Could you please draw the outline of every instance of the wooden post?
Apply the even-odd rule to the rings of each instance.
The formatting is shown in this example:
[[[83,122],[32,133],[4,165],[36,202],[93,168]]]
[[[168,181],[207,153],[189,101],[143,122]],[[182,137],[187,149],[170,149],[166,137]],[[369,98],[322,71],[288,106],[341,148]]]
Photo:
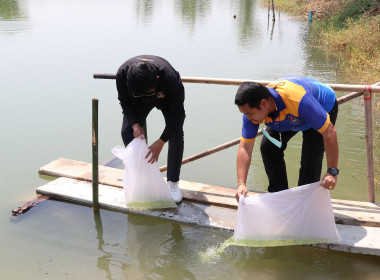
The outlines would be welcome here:
[[[99,176],[98,169],[98,99],[94,98],[92,100],[92,178],[93,196],[93,200],[92,207],[93,205],[93,210],[95,213],[99,212],[99,208],[98,187]]]
[[[366,136],[367,158],[367,176],[368,192],[368,196],[369,202],[375,203],[374,180],[374,165],[373,148],[373,144],[372,121],[372,93],[370,88],[364,91],[364,98],[365,118]]]

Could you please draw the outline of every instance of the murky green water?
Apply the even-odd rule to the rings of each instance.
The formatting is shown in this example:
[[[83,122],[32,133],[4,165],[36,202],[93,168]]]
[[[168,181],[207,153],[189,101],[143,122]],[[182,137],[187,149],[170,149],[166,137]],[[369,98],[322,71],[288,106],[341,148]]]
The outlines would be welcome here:
[[[59,157],[91,162],[91,97],[99,98],[100,162],[111,157],[111,148],[122,143],[120,135],[121,115],[113,80],[93,80],[92,73],[114,73],[127,58],[140,54],[154,54],[166,57],[183,76],[268,80],[296,74],[314,77],[328,83],[349,83],[341,74],[334,58],[306,43],[310,27],[306,22],[293,19],[284,14],[277,14],[275,26],[267,17],[267,9],[257,1],[238,1],[196,0],[170,1],[32,0],[26,1],[0,0],[0,152],[1,184],[0,279],[305,279],[375,279],[380,277],[379,258],[318,250],[313,248],[294,246],[274,248],[251,248],[230,246],[220,255],[214,254],[220,245],[231,236],[230,232],[211,230],[149,218],[106,211],[94,217],[91,208],[47,200],[19,218],[11,218],[11,210],[34,198],[35,188],[46,183],[46,178],[37,176],[39,167]],[[192,155],[239,137],[241,128],[241,116],[233,103],[236,86],[186,84],[185,157]],[[341,173],[338,188],[332,192],[333,198],[367,201],[366,162],[363,110],[360,100],[340,106],[337,128],[339,136]],[[183,166],[181,179],[233,187],[236,183],[235,167],[236,146],[222,152]],[[291,186],[297,183],[301,137],[289,143],[286,155]],[[254,189],[265,190],[267,182],[257,146],[248,181]],[[158,111],[153,111],[148,119],[149,140],[158,138],[163,127],[163,119]],[[159,163],[165,165],[167,150],[163,150]]]

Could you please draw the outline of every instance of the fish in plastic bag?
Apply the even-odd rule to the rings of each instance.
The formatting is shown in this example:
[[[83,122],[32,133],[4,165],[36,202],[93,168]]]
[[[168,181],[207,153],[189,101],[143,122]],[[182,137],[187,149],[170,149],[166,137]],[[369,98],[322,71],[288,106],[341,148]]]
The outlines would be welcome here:
[[[119,146],[117,146],[112,149],[112,153],[117,157],[122,160],[125,168],[123,175],[123,188],[125,192],[126,203],[128,208],[143,210],[167,208],[173,208],[177,207],[163,178],[156,162],[152,164],[147,161],[145,157],[149,150],[144,137],[138,137],[129,143],[126,148]]]
[[[333,242],[339,242],[341,238],[336,228],[329,191],[320,186],[321,182],[317,182],[310,184],[301,186],[274,193],[268,193],[247,197],[240,196],[236,223],[233,237],[226,241],[222,250],[229,245],[260,247],[298,245]]]

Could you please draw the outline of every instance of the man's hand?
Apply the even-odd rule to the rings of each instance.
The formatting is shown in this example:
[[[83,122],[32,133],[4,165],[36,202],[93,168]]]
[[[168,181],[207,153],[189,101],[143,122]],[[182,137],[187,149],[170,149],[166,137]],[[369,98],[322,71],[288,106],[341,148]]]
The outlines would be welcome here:
[[[235,197],[238,203],[241,195],[246,196],[248,192],[247,188],[245,184],[245,183],[247,179],[248,171],[250,166],[252,153],[254,144],[254,142],[249,142],[249,143],[241,141],[239,145],[237,157],[237,178],[239,183],[237,189],[238,187]]]
[[[239,201],[239,199],[242,194],[244,198],[247,195],[248,191],[248,190],[245,184],[239,184],[237,191],[235,195],[235,197],[237,201],[238,203]]]
[[[327,167],[337,167],[338,165],[339,150],[338,145],[336,132],[335,128],[332,123],[330,123],[326,130],[322,133],[326,155]],[[322,186],[326,189],[333,190],[335,187],[337,183],[337,176],[334,176],[328,173],[326,173],[323,178],[322,181]]]
[[[148,147],[149,149],[149,151],[146,156],[145,159],[149,157],[151,154],[150,160],[149,158],[148,162],[153,164],[153,163],[158,161],[158,158],[163,147],[165,143],[163,140],[159,139],[158,140],[153,143],[153,144]]]
[[[332,190],[334,189],[337,183],[337,176],[334,176],[328,173],[326,173],[323,178],[322,180],[322,184],[321,184],[325,189]]]
[[[133,130],[133,134],[135,138],[137,138],[144,134],[144,132],[141,126],[137,123],[132,126]]]

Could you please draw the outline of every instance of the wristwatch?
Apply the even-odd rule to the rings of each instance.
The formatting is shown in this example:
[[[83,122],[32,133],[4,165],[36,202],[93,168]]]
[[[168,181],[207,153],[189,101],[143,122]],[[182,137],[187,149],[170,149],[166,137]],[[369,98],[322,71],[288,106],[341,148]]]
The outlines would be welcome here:
[[[329,168],[327,169],[327,173],[332,174],[330,175],[337,176],[339,173],[339,169],[337,168],[332,167],[334,168]]]

